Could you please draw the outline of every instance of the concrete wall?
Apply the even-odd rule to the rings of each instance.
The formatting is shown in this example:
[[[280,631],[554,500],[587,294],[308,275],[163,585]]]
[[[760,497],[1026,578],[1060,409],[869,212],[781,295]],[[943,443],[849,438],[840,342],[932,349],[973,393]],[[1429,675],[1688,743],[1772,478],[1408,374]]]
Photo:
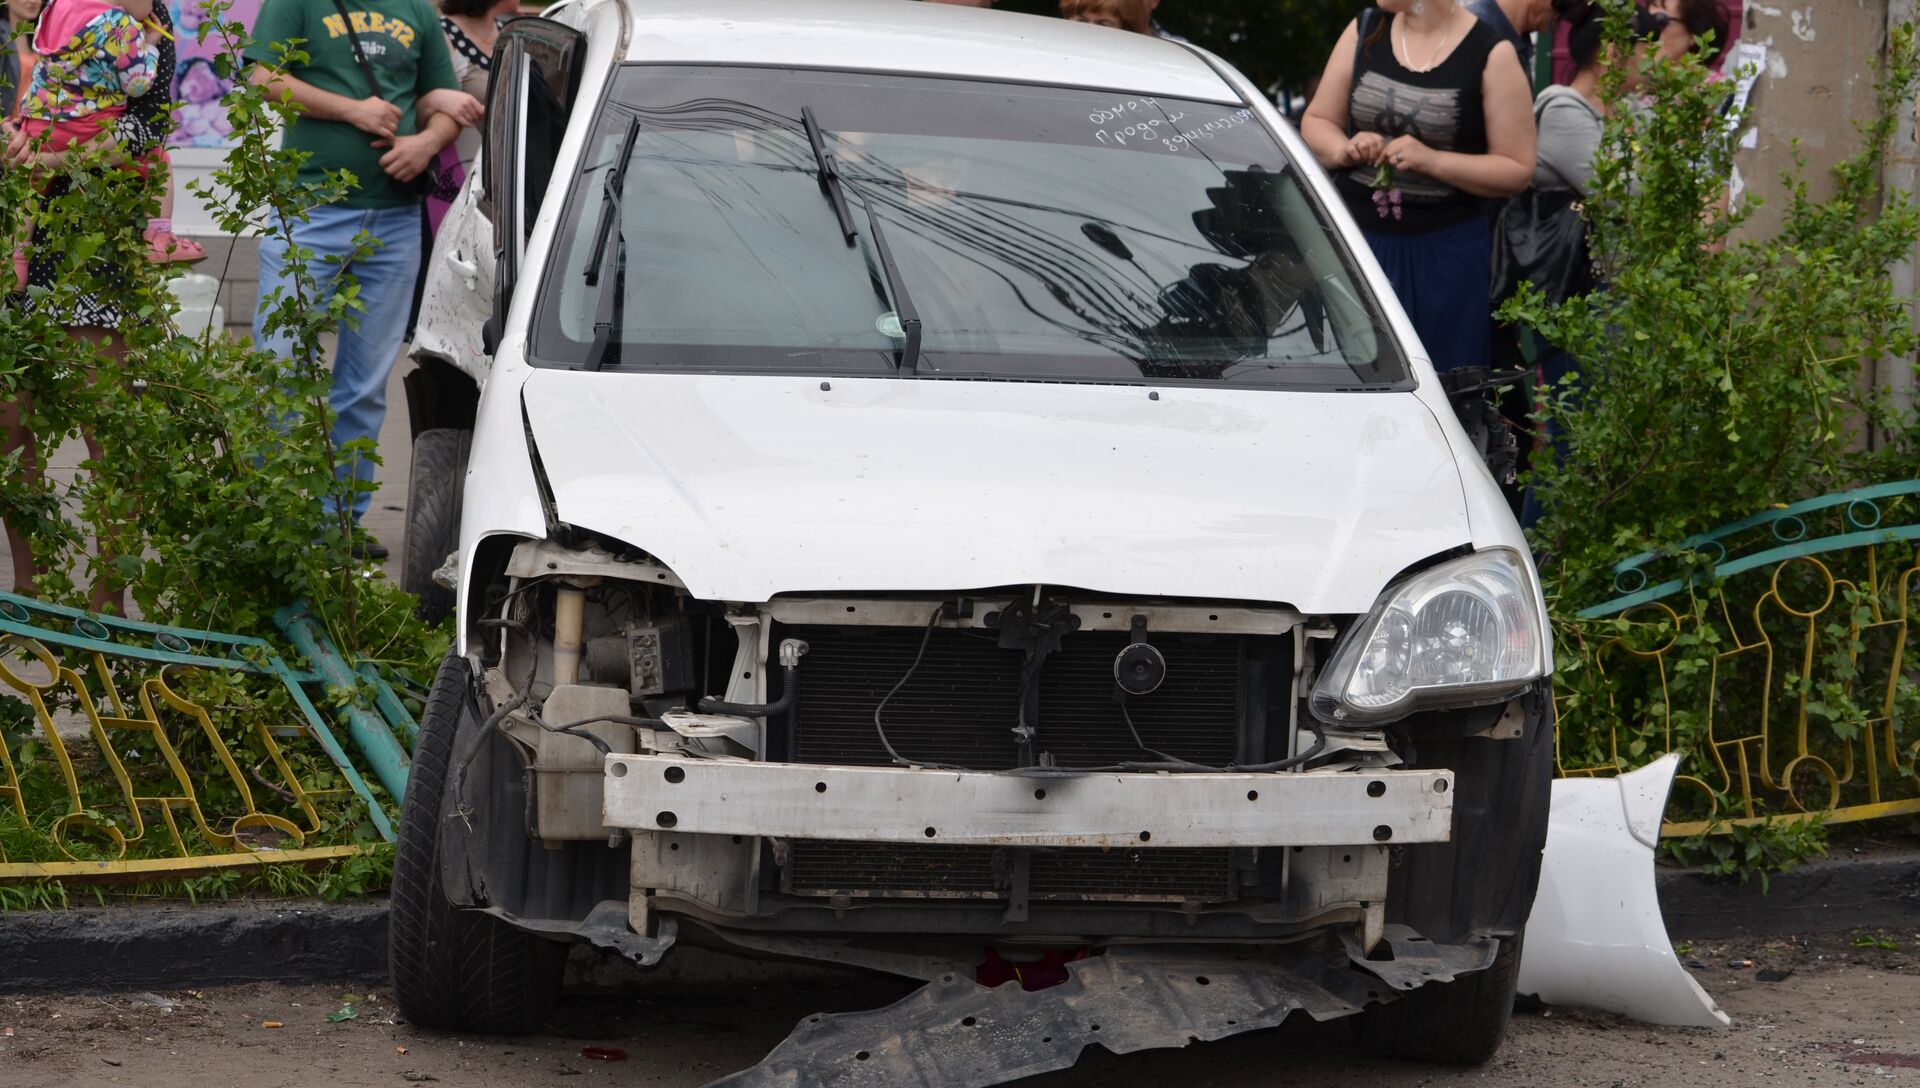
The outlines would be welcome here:
[[[1757,147],[1738,155],[1736,190],[1744,200],[1758,197],[1762,202],[1747,230],[1762,236],[1776,232],[1785,195],[1778,178],[1792,165],[1793,140],[1799,141],[1812,194],[1831,193],[1831,168],[1859,147],[1853,123],[1866,120],[1873,110],[1874,78],[1870,63],[1884,54],[1889,0],[1778,0],[1778,6],[1759,0],[1746,0],[1743,40],[1768,46],[1768,63],[1752,94],[1748,125],[1757,129]]]

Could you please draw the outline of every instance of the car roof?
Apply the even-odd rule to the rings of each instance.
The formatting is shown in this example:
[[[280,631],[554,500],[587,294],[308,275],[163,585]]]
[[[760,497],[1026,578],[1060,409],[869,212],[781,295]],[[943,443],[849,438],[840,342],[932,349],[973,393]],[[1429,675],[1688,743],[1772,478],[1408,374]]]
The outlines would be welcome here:
[[[1214,101],[1237,102],[1235,91],[1197,54],[1184,46],[1152,37],[1065,20],[913,0],[611,0],[625,5],[631,18],[626,55],[628,62],[761,65],[879,71],[1101,88]]]

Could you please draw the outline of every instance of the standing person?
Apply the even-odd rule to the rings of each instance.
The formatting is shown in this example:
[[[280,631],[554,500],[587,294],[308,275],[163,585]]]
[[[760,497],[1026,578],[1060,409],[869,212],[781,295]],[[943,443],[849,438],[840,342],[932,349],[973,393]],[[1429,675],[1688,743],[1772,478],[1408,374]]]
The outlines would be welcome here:
[[[1603,44],[1605,8],[1595,0],[1554,0],[1576,70],[1569,84],[1546,87],[1536,100],[1537,162],[1531,185],[1536,192],[1530,205],[1523,198],[1511,209],[1520,219],[1502,224],[1510,231],[1520,231],[1507,252],[1520,252],[1522,243],[1530,240],[1538,261],[1554,253],[1553,266],[1533,269],[1530,277],[1554,302],[1593,289],[1590,255],[1585,244],[1546,246],[1526,237],[1526,231],[1538,235],[1555,225],[1568,230],[1572,223],[1546,224],[1539,217],[1580,215],[1569,203],[1588,199],[1608,109],[1599,92],[1607,54]],[[1572,357],[1554,345],[1541,343],[1532,364],[1539,389],[1569,391],[1564,384],[1577,367]],[[1537,439],[1556,462],[1565,459],[1565,441],[1557,418],[1550,417]],[[1519,518],[1521,527],[1531,529],[1543,515],[1543,505],[1529,474]],[[1544,454],[1529,450],[1530,459]]]
[[[140,4],[134,0],[128,6],[155,34],[156,62],[152,82],[145,92],[128,100],[109,132],[100,136],[101,150],[122,162],[139,162],[161,147],[168,132],[176,60],[170,16],[165,3]],[[94,344],[109,366],[117,369],[126,352],[118,330],[133,316],[122,309],[113,286],[126,280],[126,271],[113,266],[114,255],[102,255],[87,268],[96,288],[81,294],[55,316],[70,337]],[[29,166],[52,175],[41,195],[47,204],[71,194],[74,179],[65,172],[71,151],[46,146],[18,129],[10,131],[4,157],[9,166]],[[36,483],[43,472],[31,427],[25,421],[33,415],[32,399],[23,394],[0,406],[0,455],[20,450],[22,475],[27,482]],[[25,272],[26,294],[8,302],[27,307],[45,305],[41,300],[56,287],[63,255],[37,237],[30,239]],[[108,548],[103,542],[89,601],[94,610],[125,614],[125,589],[114,581]],[[32,593],[37,570],[28,545],[11,521],[6,528],[12,558],[14,587],[22,593]],[[38,0],[8,0],[16,20],[44,15]],[[82,431],[90,456],[96,463],[104,462],[104,452],[90,431]],[[97,380],[117,380],[117,373],[98,374]]]
[[[154,86],[159,63],[158,26],[149,22],[152,0],[139,0],[137,12],[99,0],[58,0],[35,21],[32,48],[39,58],[26,82],[16,127],[39,147],[58,152],[105,137],[127,111],[131,99],[145,96]],[[25,251],[15,254],[17,286],[24,287],[27,259]]]
[[[1711,34],[1713,43],[1706,59],[1707,67],[1718,76],[1728,47],[1731,43],[1730,22],[1720,0],[1656,0],[1647,6],[1658,25],[1658,54],[1665,59],[1677,61],[1693,52],[1699,40]]]
[[[441,0],[442,29],[447,39],[453,68],[460,89],[479,103],[487,102],[491,76],[491,64],[500,28],[517,12],[518,0]],[[455,144],[459,165],[469,171],[480,150],[481,140],[476,117],[462,122],[464,126]]]
[[[339,329],[330,397],[335,448],[360,438],[376,441],[385,415],[387,380],[405,334],[410,301],[421,258],[421,191],[414,184],[459,131],[459,123],[443,109],[416,128],[416,106],[424,93],[455,90],[457,85],[437,14],[422,0],[265,0],[246,53],[253,83],[289,96],[300,112],[286,132],[285,147],[308,153],[297,174],[302,183],[319,183],[330,170],[349,169],[359,184],[336,202],[312,209],[306,219],[268,232],[259,246],[259,299],[254,320],[255,342],[285,358],[293,349],[288,339],[264,331],[269,298],[289,287],[285,280],[288,244],[309,250],[322,296],[330,296],[346,273],[357,277],[362,308],[355,326]],[[301,40],[309,59],[280,71],[274,43]],[[383,559],[388,550],[376,541],[355,546],[356,555]],[[377,241],[370,255],[355,257],[355,237],[364,231]],[[357,525],[371,499],[363,490],[354,496],[351,515]],[[372,463],[356,457],[349,468],[358,479],[371,479]]]
[[[1336,184],[1375,253],[1437,370],[1487,364],[1491,346],[1489,291],[1491,234],[1483,200],[1514,195],[1528,186],[1535,159],[1530,87],[1514,50],[1456,0],[1383,0],[1346,27],[1325,68],[1319,89],[1302,119],[1301,132],[1321,165],[1335,174]]]

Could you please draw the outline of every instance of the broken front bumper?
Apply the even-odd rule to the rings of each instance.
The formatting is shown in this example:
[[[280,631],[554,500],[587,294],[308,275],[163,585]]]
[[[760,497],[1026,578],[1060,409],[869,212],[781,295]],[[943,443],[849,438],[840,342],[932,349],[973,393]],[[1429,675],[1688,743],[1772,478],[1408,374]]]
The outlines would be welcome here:
[[[988,772],[718,760],[665,755],[614,754],[606,758],[604,826],[642,831],[872,842],[1081,847],[1144,847],[1325,846],[1446,842],[1451,836],[1454,774],[1446,769],[1281,773]]]

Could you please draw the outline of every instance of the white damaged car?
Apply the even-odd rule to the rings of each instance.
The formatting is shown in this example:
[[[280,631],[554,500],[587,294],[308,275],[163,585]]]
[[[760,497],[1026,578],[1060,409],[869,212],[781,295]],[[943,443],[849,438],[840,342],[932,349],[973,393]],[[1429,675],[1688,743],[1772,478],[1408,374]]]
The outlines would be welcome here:
[[[752,1076],[806,1083],[982,1084],[1070,1064],[1088,1042],[1122,1052],[1270,1026],[1297,1008],[1319,1019],[1352,1014],[1370,1050],[1440,1060],[1483,1061],[1502,1040],[1544,839],[1553,748],[1545,610],[1523,538],[1357,231],[1299,138],[1245,78],[1202,50],[1072,23],[894,0],[574,0],[502,31],[481,169],[442,234],[423,334],[448,372],[484,376],[472,427],[458,527],[458,645],[436,679],[413,765],[394,876],[391,962],[402,1011],[421,1026],[507,1031],[535,1026],[558,986],[566,940],[588,941],[651,965],[688,944],[860,966],[925,979],[927,988],[877,1013],[811,1019]]]

